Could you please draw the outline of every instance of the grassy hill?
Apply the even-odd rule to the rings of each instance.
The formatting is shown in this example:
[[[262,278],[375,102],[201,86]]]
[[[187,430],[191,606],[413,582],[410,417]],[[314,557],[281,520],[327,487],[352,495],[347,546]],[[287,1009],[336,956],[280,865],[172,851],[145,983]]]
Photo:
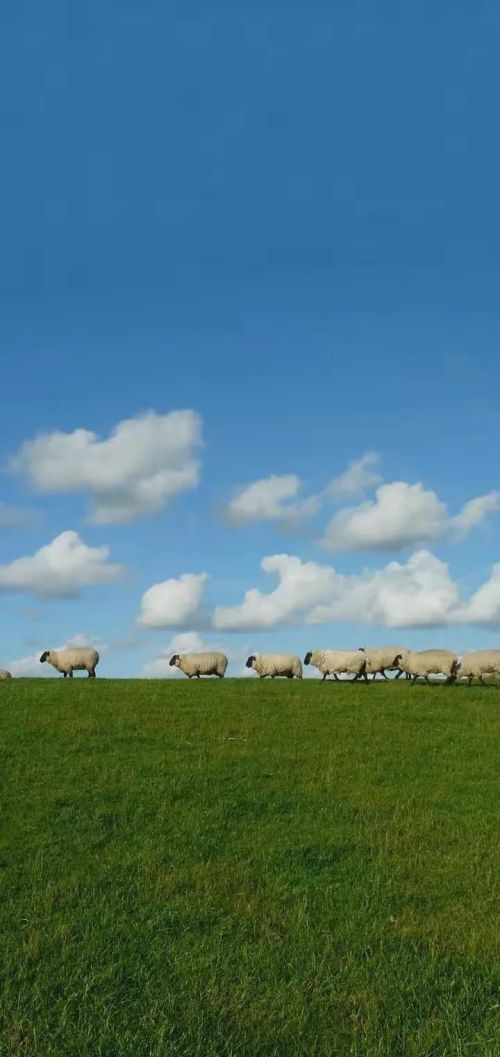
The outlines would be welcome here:
[[[301,683],[242,680],[187,682],[75,680],[13,680],[0,686],[2,819],[0,859],[2,966],[0,1054],[33,1057],[461,1057],[496,1057],[500,1054],[498,937],[500,694],[495,688]]]

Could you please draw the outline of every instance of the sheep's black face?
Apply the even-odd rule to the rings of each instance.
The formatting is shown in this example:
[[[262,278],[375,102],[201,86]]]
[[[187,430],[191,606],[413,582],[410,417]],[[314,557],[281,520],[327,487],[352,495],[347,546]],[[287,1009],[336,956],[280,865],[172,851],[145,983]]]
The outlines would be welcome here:
[[[402,655],[397,655],[394,660],[393,662],[393,666],[395,667],[399,666],[400,663],[402,659]]]
[[[253,654],[251,657],[250,655],[246,662],[246,666],[247,668],[251,668],[255,660],[255,656]]]
[[[305,656],[304,659],[304,665],[309,665],[310,661],[311,661],[312,651],[308,651]]]
[[[175,666],[176,662],[179,660],[179,655],[173,655],[171,659],[170,658],[169,666]]]
[[[49,655],[49,651],[45,651],[41,656],[40,659],[40,663],[43,663],[48,659]]]
[[[358,650],[360,652],[365,652],[365,648],[361,647],[359,647]]]

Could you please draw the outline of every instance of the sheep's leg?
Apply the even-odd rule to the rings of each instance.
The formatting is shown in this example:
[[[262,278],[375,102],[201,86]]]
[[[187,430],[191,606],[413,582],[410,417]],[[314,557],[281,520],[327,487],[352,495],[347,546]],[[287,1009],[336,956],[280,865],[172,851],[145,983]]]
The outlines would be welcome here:
[[[403,674],[403,670],[401,669],[399,669],[396,674],[395,679],[398,680]]]
[[[68,678],[73,678],[73,673],[74,672],[70,671],[66,674],[68,674]]]
[[[480,684],[484,686],[485,685],[482,674],[478,674],[480,675],[478,676]]]
[[[327,674],[329,673],[324,673],[322,679],[322,681],[325,681],[327,677]]]
[[[334,674],[334,679],[335,681],[339,681],[338,676],[335,672]]]
[[[425,679],[426,685],[430,685],[430,682],[428,674],[426,674]]]
[[[414,685],[417,681],[419,677],[418,675],[414,675],[413,678],[413,684],[411,685]]]

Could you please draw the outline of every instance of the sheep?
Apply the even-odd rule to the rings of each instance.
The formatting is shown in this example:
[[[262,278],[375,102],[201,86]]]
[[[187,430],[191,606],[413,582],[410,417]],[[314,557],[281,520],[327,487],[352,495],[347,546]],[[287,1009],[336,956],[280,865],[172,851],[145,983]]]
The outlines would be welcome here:
[[[6,670],[0,669],[0,680],[7,680],[12,678],[12,676],[10,672]]]
[[[217,652],[204,652],[200,653],[187,653],[182,655],[174,654],[171,658],[169,664],[178,668],[189,678],[214,675],[223,678],[227,669],[228,659],[223,653]]]
[[[410,651],[407,648],[387,646],[388,647],[370,648],[359,648],[364,654],[366,658],[365,680],[371,672],[375,679],[378,672],[386,679],[385,669],[393,670],[398,667],[395,663],[395,658],[400,656],[403,664]],[[404,672],[404,669],[400,665],[395,679],[399,679]],[[410,678],[407,672],[405,678]]]
[[[433,649],[408,653],[405,660],[400,653],[395,659],[395,665],[402,668],[413,677],[413,684],[422,676],[429,685],[429,674],[445,674],[448,683],[455,682],[460,665],[458,658],[452,651],[446,650]]]
[[[483,676],[495,676],[497,679],[497,683],[500,687],[500,650],[486,650],[472,652],[465,655],[460,663],[459,678],[467,678],[470,686],[474,677],[478,678],[480,683],[483,684]]]
[[[363,675],[365,671],[366,661],[364,655],[361,651],[319,650],[314,650],[307,653],[304,658],[304,664],[307,665],[311,664],[319,670],[323,675],[323,682],[329,675],[333,675],[335,680],[339,679],[337,674],[344,673],[354,674],[356,680],[359,675]]]
[[[273,679],[277,676],[282,676],[291,679],[295,677],[302,680],[302,665],[298,656],[290,654],[256,654],[248,657],[246,664],[246,668],[251,668],[258,673],[260,680],[269,677]]]
[[[86,647],[71,647],[66,649],[45,651],[40,658],[40,663],[48,662],[58,671],[63,674],[63,677],[73,678],[73,671],[78,670],[86,670],[89,678],[96,678],[95,669],[99,661],[99,653],[94,648]]]

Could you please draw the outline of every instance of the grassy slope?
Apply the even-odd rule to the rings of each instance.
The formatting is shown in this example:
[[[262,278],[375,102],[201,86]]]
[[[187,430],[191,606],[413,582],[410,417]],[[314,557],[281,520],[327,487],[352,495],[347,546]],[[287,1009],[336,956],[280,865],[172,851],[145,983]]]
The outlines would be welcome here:
[[[1,928],[4,941],[1,1054],[70,1057],[332,1057],[463,1057],[499,1055],[498,922],[499,755],[500,695],[495,689],[241,681],[211,682],[124,682],[75,680],[15,681],[1,686],[2,772]]]

